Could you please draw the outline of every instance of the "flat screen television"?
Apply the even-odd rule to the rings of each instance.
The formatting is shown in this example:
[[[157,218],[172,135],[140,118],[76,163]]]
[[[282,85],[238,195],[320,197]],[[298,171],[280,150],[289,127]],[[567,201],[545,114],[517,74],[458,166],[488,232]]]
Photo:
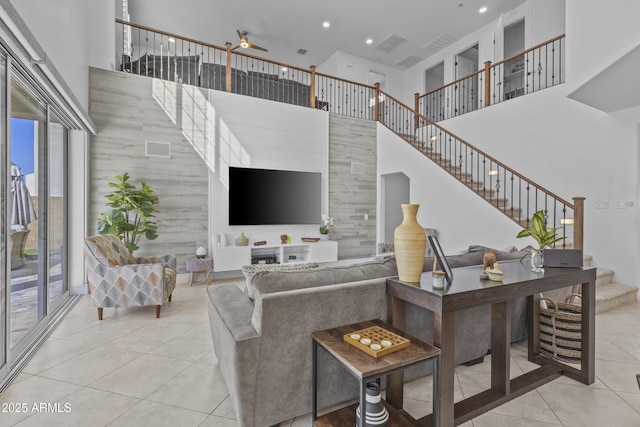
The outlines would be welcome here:
[[[305,224],[319,224],[321,220],[321,173],[284,170],[257,169],[253,168],[229,167],[229,225],[282,225]]]

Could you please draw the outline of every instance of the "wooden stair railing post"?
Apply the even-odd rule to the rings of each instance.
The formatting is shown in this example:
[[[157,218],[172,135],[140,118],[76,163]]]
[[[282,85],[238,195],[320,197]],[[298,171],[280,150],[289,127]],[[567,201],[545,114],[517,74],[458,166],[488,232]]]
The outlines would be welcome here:
[[[420,99],[419,93],[415,93],[414,96],[415,101],[414,104],[414,132],[418,131],[420,121],[419,116],[419,97]]]
[[[485,80],[484,89],[484,94],[485,98],[484,102],[484,106],[487,107],[491,105],[490,101],[491,93],[491,78],[490,73],[491,65],[491,61],[486,61],[484,64],[485,68],[484,69]]]
[[[232,92],[231,77],[232,73],[231,72],[231,63],[232,65],[231,56],[232,54],[231,49],[232,43],[228,42],[226,42],[226,89],[225,87],[226,92]]]
[[[379,103],[380,95],[380,85],[379,83],[375,83],[375,107],[374,112],[376,121],[380,121],[380,101]]]
[[[574,236],[573,249],[584,249],[584,242],[583,238],[584,232],[584,197],[573,197],[574,205]]]
[[[316,108],[316,66],[312,65],[310,68],[310,107],[314,109]]]

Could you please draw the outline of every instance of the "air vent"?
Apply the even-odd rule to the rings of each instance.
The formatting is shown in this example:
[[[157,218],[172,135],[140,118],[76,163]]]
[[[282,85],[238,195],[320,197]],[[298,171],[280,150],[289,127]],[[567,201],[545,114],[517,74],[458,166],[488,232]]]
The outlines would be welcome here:
[[[165,142],[145,141],[145,156],[156,157],[171,158],[171,144]]]
[[[458,40],[450,35],[443,33],[436,38],[431,41],[423,46],[422,48],[431,50],[435,52],[441,50]]]
[[[307,51],[308,50],[304,49],[301,48],[297,50],[297,53],[303,55],[307,53]]]
[[[410,55],[405,58],[396,64],[401,67],[408,68],[422,61],[422,58],[412,55]]]
[[[400,36],[395,34],[391,34],[386,38],[379,43],[373,48],[385,52],[389,52],[395,48],[400,44],[406,40],[406,39]]]
[[[356,162],[351,162],[351,173],[354,174],[359,174],[361,175],[365,173],[365,165],[364,163]]]

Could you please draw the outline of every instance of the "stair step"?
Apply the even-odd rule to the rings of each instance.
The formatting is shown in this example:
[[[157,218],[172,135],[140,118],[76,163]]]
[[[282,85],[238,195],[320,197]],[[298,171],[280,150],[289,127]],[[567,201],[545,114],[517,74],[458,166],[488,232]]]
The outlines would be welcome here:
[[[636,301],[637,297],[638,288],[637,286],[615,283],[613,282],[606,285],[601,286],[597,288],[595,297],[596,301],[596,314],[602,313],[628,303]]]
[[[613,283],[613,277],[615,273],[613,270],[600,267],[598,267],[596,271],[596,287],[604,286]]]

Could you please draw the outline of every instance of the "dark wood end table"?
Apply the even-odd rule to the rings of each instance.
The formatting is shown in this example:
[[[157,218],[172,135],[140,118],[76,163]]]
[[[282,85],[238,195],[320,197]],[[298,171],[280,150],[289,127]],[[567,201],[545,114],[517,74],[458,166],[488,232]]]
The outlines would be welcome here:
[[[438,383],[439,349],[423,342],[378,319],[321,331],[317,331],[312,334],[313,342],[312,413],[313,425],[317,427],[356,425],[356,403],[339,410],[317,417],[317,350],[319,346],[344,365],[350,373],[356,377],[360,384],[360,394],[359,403],[361,408],[365,407],[366,382],[397,372],[422,361],[433,360],[434,373],[433,390],[434,402],[438,401],[439,388]],[[344,335],[373,326],[378,326],[396,334],[408,338],[412,345],[378,358],[372,356],[344,341]],[[389,412],[390,418],[389,426],[412,426],[414,421],[406,412],[397,410],[383,401]],[[434,414],[437,415],[438,406],[434,404]],[[361,422],[363,427],[365,418],[363,415]]]

